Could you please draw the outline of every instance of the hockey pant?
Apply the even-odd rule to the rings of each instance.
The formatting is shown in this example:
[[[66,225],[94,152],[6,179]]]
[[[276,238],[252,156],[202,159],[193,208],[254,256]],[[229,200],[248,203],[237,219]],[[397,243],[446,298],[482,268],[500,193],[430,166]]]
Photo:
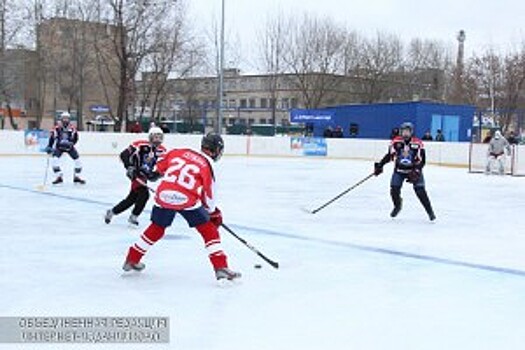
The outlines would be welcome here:
[[[503,154],[493,154],[491,153],[488,158],[485,172],[488,174],[492,173],[492,169],[493,169],[495,165],[497,166],[499,175],[500,174],[504,174],[505,168],[505,155]]]

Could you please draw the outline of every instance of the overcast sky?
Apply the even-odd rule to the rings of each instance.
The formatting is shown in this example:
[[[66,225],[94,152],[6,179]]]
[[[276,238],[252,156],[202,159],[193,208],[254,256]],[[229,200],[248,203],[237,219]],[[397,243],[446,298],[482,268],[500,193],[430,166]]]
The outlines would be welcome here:
[[[438,0],[434,1],[418,0],[260,0],[226,0],[226,25],[230,38],[240,41],[242,58],[241,67],[246,71],[257,71],[257,46],[254,44],[267,16],[281,11],[286,14],[307,12],[329,17],[365,35],[373,35],[377,30],[395,33],[407,42],[414,37],[437,39],[455,46],[455,35],[461,28],[467,32],[466,50],[468,54],[481,51],[492,45],[502,51],[518,46],[525,38],[525,0]],[[213,17],[219,18],[221,0],[188,0],[191,17],[203,27],[209,26]]]

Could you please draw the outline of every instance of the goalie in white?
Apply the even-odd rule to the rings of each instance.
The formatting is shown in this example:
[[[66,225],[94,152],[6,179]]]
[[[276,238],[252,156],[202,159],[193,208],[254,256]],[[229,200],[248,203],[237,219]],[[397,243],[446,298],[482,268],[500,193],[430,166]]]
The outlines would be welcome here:
[[[503,136],[499,130],[497,130],[494,136],[489,143],[487,163],[485,173],[487,174],[491,174],[495,164],[497,165],[499,174],[503,176],[505,169],[505,161],[506,159],[505,154],[510,155],[510,145],[508,141]]]

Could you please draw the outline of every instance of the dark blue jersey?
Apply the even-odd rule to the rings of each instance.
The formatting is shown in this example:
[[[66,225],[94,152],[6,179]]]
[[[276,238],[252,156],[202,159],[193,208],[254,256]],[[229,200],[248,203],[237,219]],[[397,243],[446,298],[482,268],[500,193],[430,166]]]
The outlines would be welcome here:
[[[48,145],[48,147],[58,149],[62,151],[68,151],[72,149],[74,145],[78,142],[78,133],[75,127],[71,125],[64,127],[61,125],[57,125],[51,130]]]
[[[139,172],[146,177],[152,173],[158,159],[160,155],[164,154],[166,150],[162,145],[156,146],[145,140],[134,141],[128,148],[121,152],[120,157],[125,167],[127,168],[131,166],[135,167]]]
[[[388,153],[385,156],[381,161],[382,166],[390,161],[394,161],[395,165],[395,171],[402,173],[409,173],[413,168],[421,169],[425,166],[426,158],[425,151],[423,143],[420,139],[413,137],[407,140],[397,135],[391,142]]]

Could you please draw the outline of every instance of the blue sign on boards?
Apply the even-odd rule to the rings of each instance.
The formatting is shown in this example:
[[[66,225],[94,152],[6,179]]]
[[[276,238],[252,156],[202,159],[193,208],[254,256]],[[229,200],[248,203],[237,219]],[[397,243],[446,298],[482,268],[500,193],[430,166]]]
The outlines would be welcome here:
[[[296,123],[303,123],[317,121],[317,122],[321,121],[328,122],[332,120],[334,116],[334,112],[329,110],[302,109],[293,109],[290,114],[291,118],[291,122]]]
[[[91,104],[90,109],[93,113],[109,113],[110,111],[110,107],[106,105],[92,105]]]
[[[327,144],[325,138],[313,137],[291,137],[291,148],[293,152],[300,155],[309,156],[327,156]]]
[[[45,130],[25,130],[24,135],[24,141],[26,149],[37,152],[45,152],[45,148],[47,147],[49,138],[49,131]]]

